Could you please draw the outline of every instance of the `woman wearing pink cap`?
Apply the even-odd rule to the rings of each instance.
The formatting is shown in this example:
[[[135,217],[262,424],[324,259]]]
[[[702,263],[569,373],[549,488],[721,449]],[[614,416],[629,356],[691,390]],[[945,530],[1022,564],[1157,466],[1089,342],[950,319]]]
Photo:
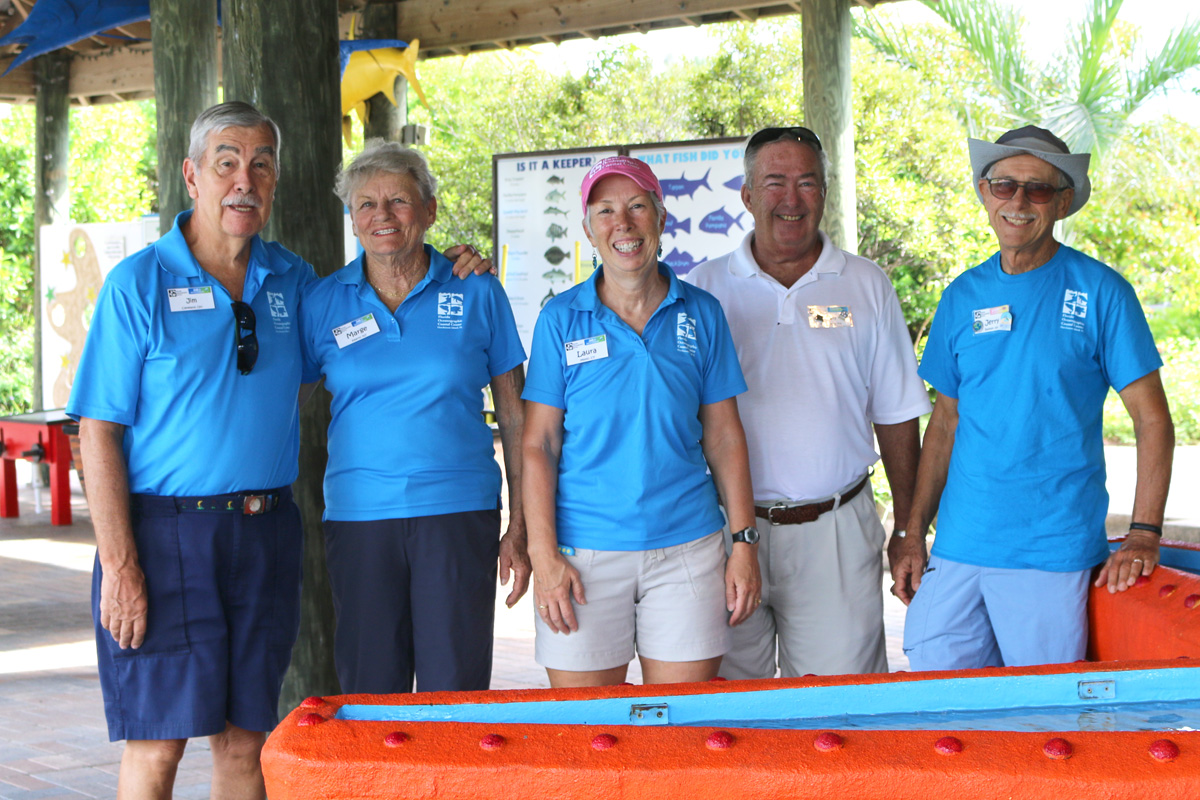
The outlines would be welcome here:
[[[602,262],[588,281],[554,297],[542,311],[535,330],[526,389],[524,500],[537,606],[536,657],[555,687],[621,683],[636,652],[647,684],[712,679],[729,644],[729,628],[747,618],[759,605],[760,585],[747,450],[735,399],[746,387],[723,312],[713,296],[680,281],[657,257],[666,216],[660,183],[646,163],[622,155],[598,161],[582,182],[584,229]],[[728,557],[719,500],[734,533]]]

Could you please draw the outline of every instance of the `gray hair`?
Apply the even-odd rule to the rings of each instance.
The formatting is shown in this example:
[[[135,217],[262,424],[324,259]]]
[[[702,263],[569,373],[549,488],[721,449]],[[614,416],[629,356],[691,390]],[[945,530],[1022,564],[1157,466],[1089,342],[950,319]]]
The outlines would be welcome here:
[[[427,204],[433,200],[437,191],[437,180],[431,173],[427,159],[423,153],[400,144],[376,138],[367,141],[362,152],[340,170],[336,178],[334,191],[344,205],[349,206],[351,198],[362,185],[379,172],[410,176],[417,185],[423,200]]]
[[[652,192],[647,192],[652,200],[652,204],[656,213],[656,224],[665,220],[666,212],[665,206],[662,199]],[[589,237],[593,235],[590,220],[590,211],[584,215],[583,225]]]
[[[267,126],[273,135],[275,155],[274,162],[276,174],[280,171],[279,161],[280,131],[276,123],[253,106],[242,101],[228,101],[208,108],[198,116],[191,127],[188,157],[195,165],[201,164],[208,145],[208,140],[211,135],[231,127],[252,129]]]
[[[823,149],[789,132],[781,132],[779,137],[755,146],[751,146],[748,138],[744,153],[744,186],[752,189],[753,176],[758,154],[763,148],[781,141],[793,141],[807,147],[817,155],[818,159],[822,189],[822,195],[824,195],[827,187],[828,159],[827,155]]]
[[[1075,188],[1074,183],[1068,175],[1062,170],[1055,166],[1055,170],[1059,176],[1057,188],[1061,189],[1070,188]],[[1005,159],[1001,159],[989,165],[984,171],[983,180],[993,180],[995,167]],[[1044,162],[1048,164],[1051,162]]]

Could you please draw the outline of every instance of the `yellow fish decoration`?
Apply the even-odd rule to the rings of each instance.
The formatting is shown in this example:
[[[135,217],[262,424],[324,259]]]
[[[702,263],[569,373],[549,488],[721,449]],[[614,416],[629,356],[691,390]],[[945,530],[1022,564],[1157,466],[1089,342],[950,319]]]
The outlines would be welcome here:
[[[394,90],[396,78],[402,75],[414,87],[421,102],[429,106],[417,77],[416,64],[420,41],[414,38],[406,49],[392,47],[352,52],[341,80],[343,131],[349,143],[348,133],[350,126],[349,114],[352,110],[364,125],[368,119],[367,100],[378,93],[383,93],[393,105],[398,105]]]

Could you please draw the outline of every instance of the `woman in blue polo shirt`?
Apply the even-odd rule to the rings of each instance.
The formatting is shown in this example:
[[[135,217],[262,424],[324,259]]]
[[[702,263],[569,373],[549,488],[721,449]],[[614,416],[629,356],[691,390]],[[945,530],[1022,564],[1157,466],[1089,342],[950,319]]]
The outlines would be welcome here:
[[[337,621],[334,657],[343,692],[388,693],[420,691],[489,689],[497,560],[502,580],[515,573],[510,606],[525,592],[529,574],[520,497],[520,442],[524,353],[504,289],[492,275],[454,279],[449,261],[423,241],[437,215],[436,184],[422,153],[376,139],[338,176],[337,193],[350,210],[353,229],[364,252],[344,268],[312,285],[301,306],[306,382],[322,377],[333,398],[324,489],[326,547]],[[510,525],[503,539],[499,538],[501,477],[491,432],[482,415],[482,388],[491,383],[510,488]]]
[[[746,388],[724,315],[715,297],[682,282],[657,257],[666,216],[660,183],[646,164],[630,157],[599,160],[582,184],[585,233],[604,262],[588,281],[551,299],[536,324],[530,363],[524,438],[524,495],[537,608],[535,651],[553,687],[620,684],[636,651],[646,684],[712,679],[729,644],[729,628],[749,617],[761,599],[747,449],[735,399]],[[726,558],[718,493],[733,531],[732,553]]]

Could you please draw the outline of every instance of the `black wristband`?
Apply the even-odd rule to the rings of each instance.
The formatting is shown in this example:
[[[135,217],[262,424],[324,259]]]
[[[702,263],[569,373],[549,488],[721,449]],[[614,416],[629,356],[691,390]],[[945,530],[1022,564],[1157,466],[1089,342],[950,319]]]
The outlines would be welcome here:
[[[1161,538],[1163,533],[1161,526],[1143,523],[1133,522],[1129,524],[1129,531],[1139,530],[1152,533]]]

